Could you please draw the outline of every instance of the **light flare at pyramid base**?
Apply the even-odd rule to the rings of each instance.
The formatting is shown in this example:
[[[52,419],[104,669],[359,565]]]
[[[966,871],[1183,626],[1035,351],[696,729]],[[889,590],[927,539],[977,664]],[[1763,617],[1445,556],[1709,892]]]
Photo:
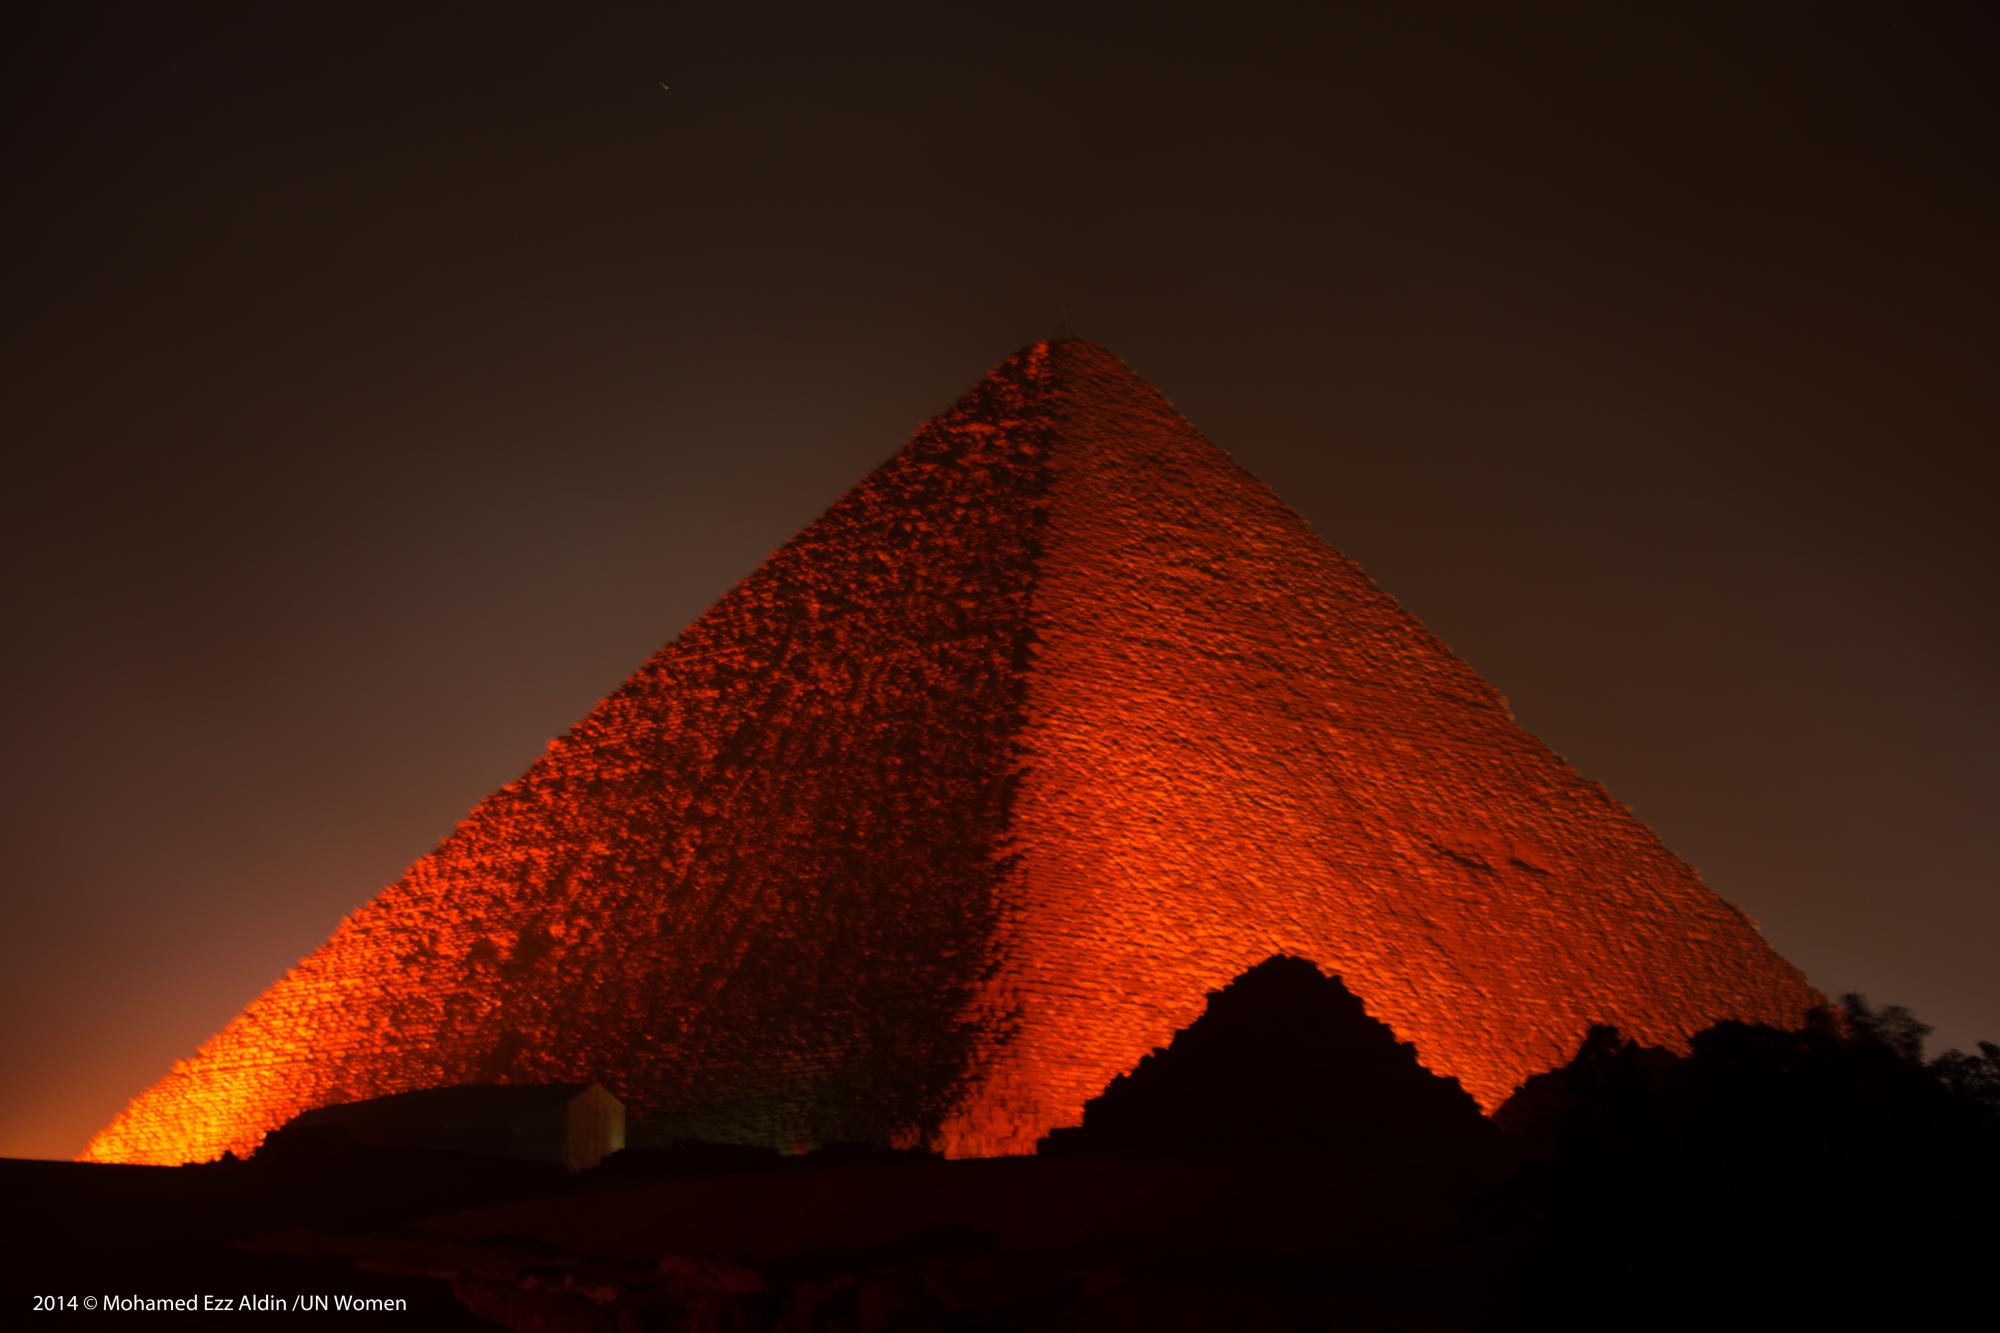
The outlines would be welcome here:
[[[1201,1012],[1207,995],[1273,953],[1311,959],[1490,1112],[1526,1077],[1566,1062],[1593,1023],[1672,1049],[1725,1018],[1795,1027],[1822,997],[1626,809],[1517,725],[1500,695],[1116,358],[1088,342],[1039,343],[1008,359],[653,657],[406,873],[90,1141],[86,1160],[175,1163],[245,1153],[292,1114],[334,1102],[469,1082],[599,1082],[627,1104],[635,1134],[795,1146],[866,1140],[971,1155],[1024,1152]]]

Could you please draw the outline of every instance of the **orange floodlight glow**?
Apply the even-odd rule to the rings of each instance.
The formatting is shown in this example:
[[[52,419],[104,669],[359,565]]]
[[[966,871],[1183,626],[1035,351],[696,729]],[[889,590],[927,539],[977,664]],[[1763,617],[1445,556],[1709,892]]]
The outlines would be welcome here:
[[[1630,813],[1515,724],[1500,695],[1113,356],[1089,343],[1062,340],[1016,354],[663,649],[427,855],[89,1142],[87,1160],[176,1163],[247,1152],[294,1113],[331,1102],[467,1081],[599,1080],[660,1133],[779,1145],[870,1139],[967,1155],[1023,1151],[1200,1013],[1207,993],[1274,952],[1313,959],[1490,1111],[1527,1077],[1567,1060],[1593,1022],[1670,1049],[1722,1018],[1795,1025],[1821,997]]]

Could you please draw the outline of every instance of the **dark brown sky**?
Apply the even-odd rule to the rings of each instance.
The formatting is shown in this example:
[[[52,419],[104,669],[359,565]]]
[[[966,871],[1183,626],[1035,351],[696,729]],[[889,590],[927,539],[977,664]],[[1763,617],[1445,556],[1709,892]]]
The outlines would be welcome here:
[[[1310,6],[797,6],[566,6],[177,3],[10,11],[5,38],[5,626],[5,928],[0,937],[0,1155],[65,1155],[439,838],[642,659],[1008,351],[1062,327],[1111,346],[1506,692],[1524,723],[1629,804],[1824,988],[1910,1004],[1953,1044],[2000,1035],[1995,524],[1995,28],[1979,6]]]

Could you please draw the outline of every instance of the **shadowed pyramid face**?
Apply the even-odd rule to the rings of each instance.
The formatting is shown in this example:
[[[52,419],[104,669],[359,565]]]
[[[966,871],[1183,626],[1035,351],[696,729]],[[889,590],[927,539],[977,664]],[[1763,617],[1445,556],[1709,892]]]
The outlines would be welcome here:
[[[334,1101],[470,1081],[602,1081],[655,1133],[795,1146],[842,1139],[932,1145],[960,1155],[1024,1150],[1201,1012],[1207,993],[1274,952],[1313,959],[1490,1111],[1525,1077],[1565,1061],[1594,1022],[1670,1048],[1724,1017],[1792,1025],[1821,997],[1627,811],[1514,724],[1500,696],[1115,358],[1088,342],[1061,340],[1016,354],[663,649],[429,854],[91,1141],[87,1159],[174,1162],[245,1152],[293,1113]]]

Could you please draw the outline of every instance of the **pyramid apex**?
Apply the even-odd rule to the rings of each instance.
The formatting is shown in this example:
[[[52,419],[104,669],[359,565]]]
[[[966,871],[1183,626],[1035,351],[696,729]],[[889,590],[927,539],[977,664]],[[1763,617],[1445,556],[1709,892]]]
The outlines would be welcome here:
[[[1040,339],[1027,345],[1003,362],[1002,366],[1024,369],[1031,377],[1039,379],[1052,375],[1059,378],[1066,372],[1081,370],[1109,371],[1122,377],[1141,378],[1116,353],[1092,339],[1077,336],[1059,335]]]
[[[1107,358],[1115,361],[1119,359],[1115,354],[1101,344],[1089,338],[1063,335],[1043,340],[1037,345],[1051,353],[1069,355],[1081,355]]]

